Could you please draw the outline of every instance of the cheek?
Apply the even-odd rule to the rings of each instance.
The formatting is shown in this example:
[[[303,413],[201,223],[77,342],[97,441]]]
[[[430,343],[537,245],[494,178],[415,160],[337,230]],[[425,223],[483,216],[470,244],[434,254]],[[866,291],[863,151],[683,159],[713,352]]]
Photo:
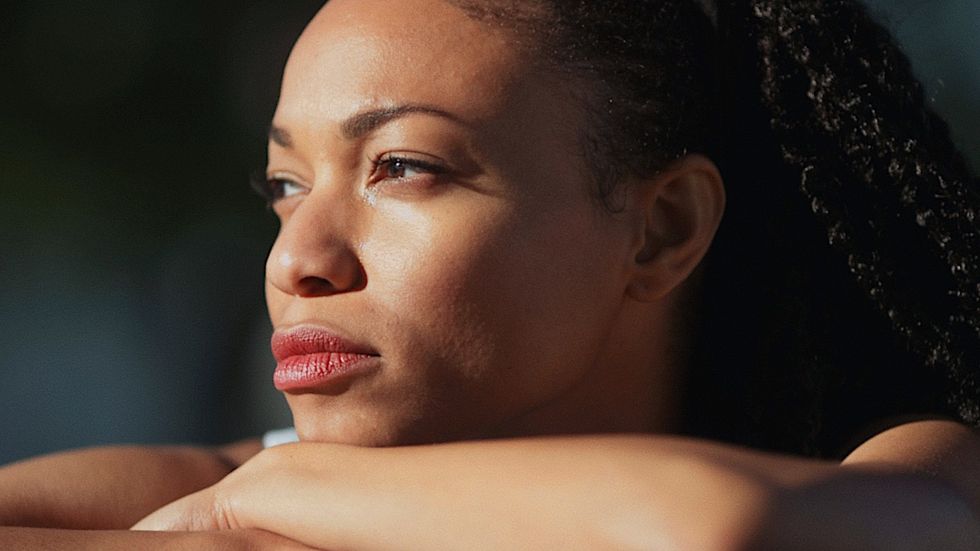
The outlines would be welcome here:
[[[363,252],[369,279],[368,288],[389,313],[385,318],[391,326],[387,328],[391,335],[411,333],[401,339],[413,341],[412,351],[441,355],[479,357],[485,354],[482,342],[488,340],[494,317],[486,306],[503,298],[492,281],[500,278],[501,266],[512,262],[511,257],[519,253],[512,216],[505,210],[483,209],[476,216],[466,217],[444,214],[396,218],[375,226],[372,232],[377,239],[367,239]],[[400,349],[407,343],[398,343]]]
[[[393,228],[377,228],[386,238],[384,247],[378,246],[370,255],[379,267],[371,281],[389,312],[384,318],[391,324],[384,333],[400,341],[391,343],[400,365],[411,366],[415,377],[425,370],[429,389],[445,388],[455,399],[488,406],[497,411],[523,407],[571,384],[593,363],[603,328],[609,321],[615,291],[602,231],[597,231],[590,205],[583,208],[556,208],[550,212],[522,212],[517,208],[493,210],[460,218],[432,216],[425,223],[400,232],[401,239],[392,242]]]
[[[282,317],[282,313],[286,305],[286,301],[287,297],[282,293],[275,290],[269,280],[268,271],[267,267],[264,286],[265,298],[268,312],[273,326],[277,326]]]

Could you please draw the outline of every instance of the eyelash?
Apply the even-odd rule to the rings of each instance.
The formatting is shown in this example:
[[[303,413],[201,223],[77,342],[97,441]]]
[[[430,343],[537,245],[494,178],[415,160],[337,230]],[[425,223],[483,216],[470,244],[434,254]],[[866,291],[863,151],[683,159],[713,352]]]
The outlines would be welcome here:
[[[264,199],[270,209],[276,201],[282,198],[282,187],[284,179],[270,178],[265,175],[263,170],[255,170],[250,177],[250,185],[254,192]]]
[[[386,154],[376,159],[370,160],[372,167],[371,181],[375,184],[384,180],[410,180],[414,178],[401,175],[382,175],[381,171],[395,167],[402,171],[409,169],[434,175],[444,174],[446,170],[443,166],[430,162],[399,155]],[[269,207],[273,205],[279,200],[283,198],[283,186],[289,181],[281,178],[268,178],[263,171],[257,170],[251,175],[250,183],[253,190],[266,201]]]
[[[434,175],[438,175],[447,172],[443,166],[431,162],[399,155],[387,154],[371,161],[374,168],[372,172],[372,179],[375,183],[385,179],[411,179],[414,177],[396,176],[380,176],[379,173],[384,170],[396,166],[402,169],[413,169],[417,171]]]

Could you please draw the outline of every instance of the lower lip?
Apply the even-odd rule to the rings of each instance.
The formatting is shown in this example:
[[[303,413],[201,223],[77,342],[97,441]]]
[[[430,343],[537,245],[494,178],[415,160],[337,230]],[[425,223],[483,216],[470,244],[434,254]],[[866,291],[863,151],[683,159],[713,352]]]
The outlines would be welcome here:
[[[373,369],[379,356],[342,352],[323,352],[288,357],[278,362],[274,375],[274,386],[281,391],[310,390],[325,387],[352,376]]]

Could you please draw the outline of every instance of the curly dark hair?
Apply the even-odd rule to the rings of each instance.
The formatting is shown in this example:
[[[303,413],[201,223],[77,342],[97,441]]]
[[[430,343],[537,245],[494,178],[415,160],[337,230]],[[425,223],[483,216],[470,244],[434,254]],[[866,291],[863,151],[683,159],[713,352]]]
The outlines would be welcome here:
[[[829,457],[842,455],[883,420],[903,415],[944,415],[975,425],[980,421],[980,186],[951,142],[946,124],[925,105],[921,86],[889,34],[855,0],[608,0],[515,0],[511,1],[449,0],[475,18],[512,28],[537,59],[576,82],[593,121],[584,148],[596,176],[598,196],[608,199],[627,175],[644,175],[689,152],[705,152],[719,164],[729,192],[728,212],[706,262],[686,390],[686,417],[689,433],[774,450]]]

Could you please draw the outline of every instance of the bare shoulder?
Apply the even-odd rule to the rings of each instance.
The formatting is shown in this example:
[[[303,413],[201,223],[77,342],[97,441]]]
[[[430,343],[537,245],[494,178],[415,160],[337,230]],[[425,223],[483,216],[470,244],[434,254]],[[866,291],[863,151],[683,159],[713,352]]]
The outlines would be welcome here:
[[[952,420],[940,419],[923,419],[898,424],[871,437],[846,457],[842,464],[846,466],[891,465],[904,470],[910,470],[946,481],[965,494],[976,509],[980,512],[980,433],[975,429]]]
[[[923,419],[898,424],[879,433],[868,439],[845,458],[844,464],[854,464],[871,461],[895,462],[907,466],[933,467],[937,464],[952,461],[956,464],[967,461],[973,466],[980,466],[980,434],[974,429],[952,420],[940,419]]]

